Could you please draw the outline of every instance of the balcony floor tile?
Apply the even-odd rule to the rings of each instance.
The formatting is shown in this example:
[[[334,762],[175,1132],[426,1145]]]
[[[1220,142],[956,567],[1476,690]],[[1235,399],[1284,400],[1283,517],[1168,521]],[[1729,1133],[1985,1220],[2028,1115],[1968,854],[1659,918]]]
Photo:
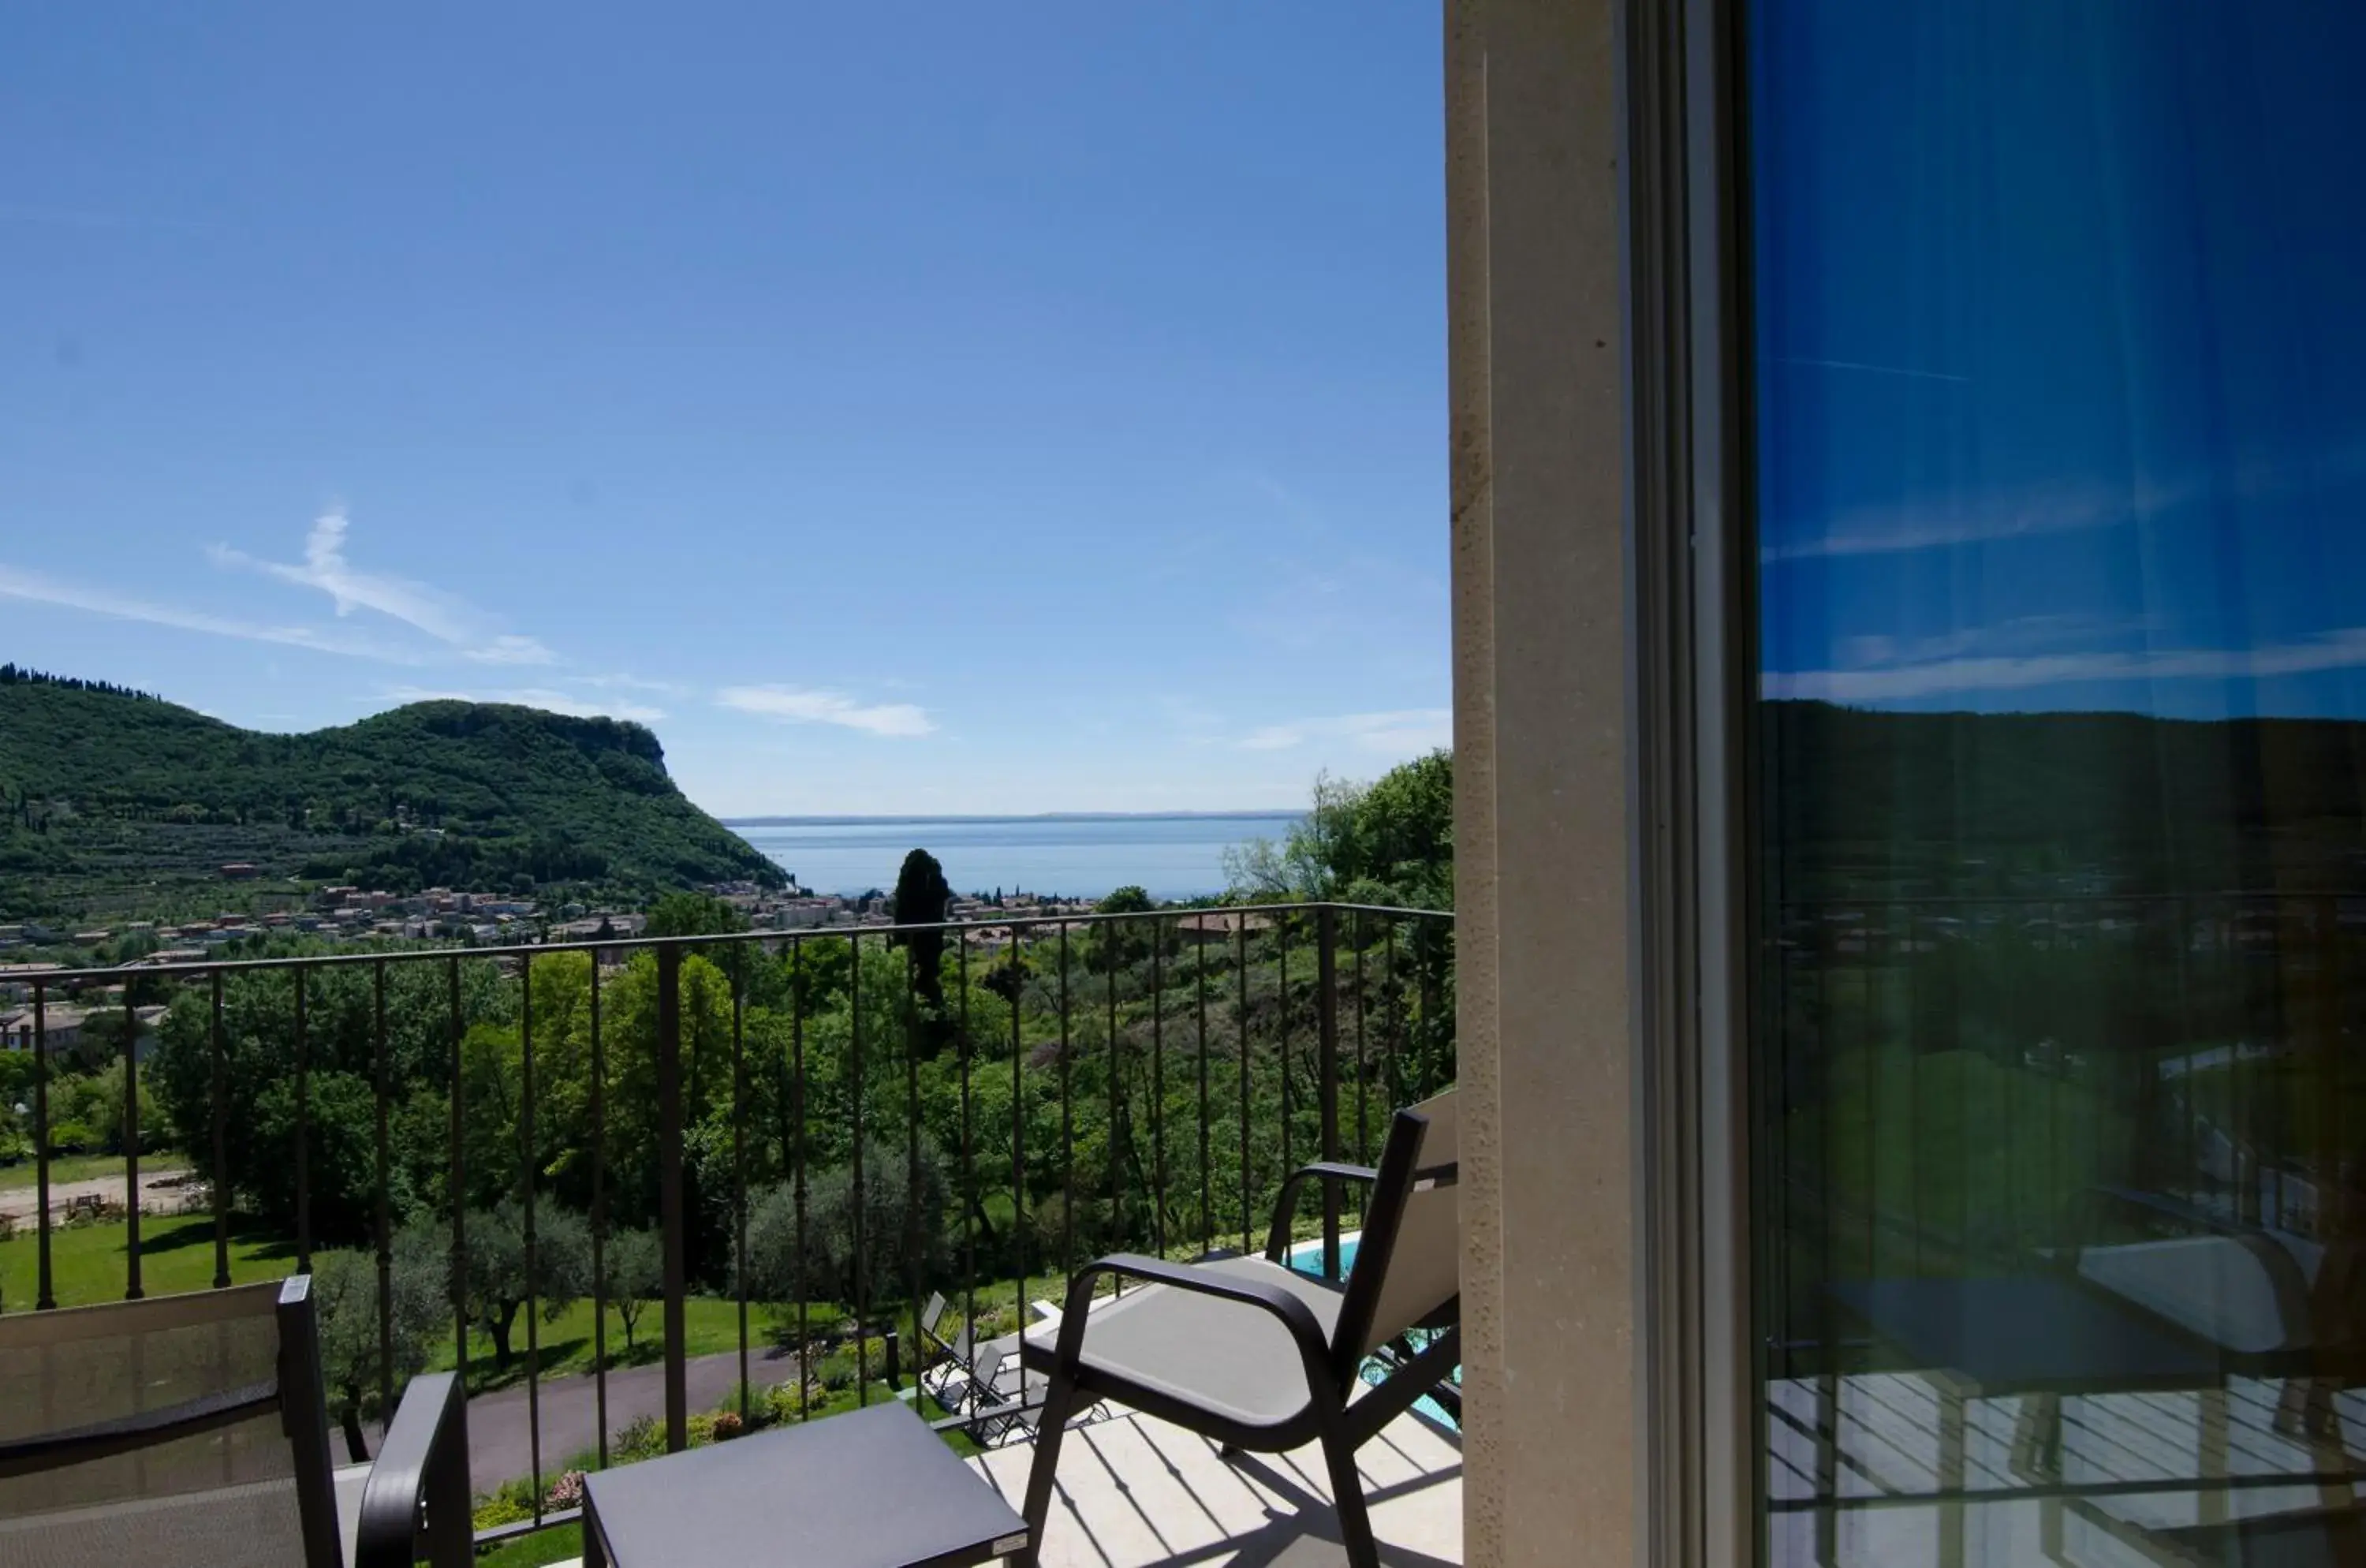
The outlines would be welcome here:
[[[1319,1451],[1313,1446],[1282,1455],[1245,1455],[1227,1461],[1207,1439],[1150,1417],[1128,1414],[1070,1429],[1061,1454],[1058,1484],[1041,1556],[1043,1568],[1148,1568],[1155,1564],[1310,1565],[1345,1562]],[[1456,1437],[1407,1414],[1359,1451],[1358,1461],[1383,1561],[1398,1568],[1428,1568],[1462,1562],[1461,1452]],[[969,1461],[1015,1508],[1020,1506],[1034,1449],[1022,1443]]]

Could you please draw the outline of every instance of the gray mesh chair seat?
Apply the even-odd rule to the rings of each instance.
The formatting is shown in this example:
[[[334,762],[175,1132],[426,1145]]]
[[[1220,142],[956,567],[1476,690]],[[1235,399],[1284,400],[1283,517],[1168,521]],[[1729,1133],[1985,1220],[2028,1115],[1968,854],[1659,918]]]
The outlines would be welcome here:
[[[350,1544],[341,1536],[310,1278],[299,1275],[284,1281],[156,1299],[0,1317],[0,1562],[11,1568],[197,1568],[271,1563],[340,1568],[346,1562],[408,1566],[422,1556],[441,1568],[457,1568],[472,1559],[464,1405],[449,1373],[413,1379],[363,1489],[360,1523]]]
[[[1084,1343],[1081,1363],[1095,1372],[1197,1403],[1230,1419],[1249,1425],[1277,1426],[1303,1416],[1311,1400],[1299,1348],[1289,1329],[1268,1310],[1217,1296],[1152,1284],[1095,1310]],[[1326,1344],[1335,1330],[1343,1301],[1342,1288],[1260,1257],[1205,1260],[1191,1267],[1208,1276],[1255,1280],[1304,1302]],[[1047,1322],[1030,1330],[1027,1337],[1039,1359],[1050,1359],[1060,1325]]]
[[[1379,1557],[1355,1463],[1355,1450],[1449,1376],[1459,1362],[1459,1220],[1454,1096],[1451,1090],[1395,1115],[1378,1168],[1321,1163],[1302,1168],[1283,1183],[1263,1258],[1210,1258],[1188,1265],[1126,1254],[1103,1258],[1074,1275],[1061,1321],[1029,1330],[1021,1344],[1025,1364],[1048,1377],[1024,1507],[1031,1541],[1041,1543],[1065,1429],[1076,1409],[1100,1400],[1129,1406],[1242,1450],[1273,1452],[1320,1443],[1351,1568],[1378,1568]],[[1285,1267],[1298,1194],[1315,1181],[1369,1185],[1363,1232],[1347,1279],[1335,1286]],[[1363,1362],[1386,1345],[1400,1348],[1389,1372],[1374,1386],[1358,1375]],[[1106,1276],[1144,1287],[1093,1311],[1094,1288]],[[1407,1331],[1432,1331],[1417,1349]]]

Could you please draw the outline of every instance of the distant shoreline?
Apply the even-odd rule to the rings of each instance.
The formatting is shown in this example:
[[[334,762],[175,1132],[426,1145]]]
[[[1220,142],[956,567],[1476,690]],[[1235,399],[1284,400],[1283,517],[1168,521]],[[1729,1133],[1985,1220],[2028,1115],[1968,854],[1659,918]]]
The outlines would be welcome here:
[[[1212,820],[1234,819],[1293,820],[1308,815],[1303,808],[1274,809],[1123,812],[1054,812],[1026,814],[923,814],[718,817],[726,827],[847,826],[921,823],[1009,823],[1074,821],[1077,822],[1149,820]]]

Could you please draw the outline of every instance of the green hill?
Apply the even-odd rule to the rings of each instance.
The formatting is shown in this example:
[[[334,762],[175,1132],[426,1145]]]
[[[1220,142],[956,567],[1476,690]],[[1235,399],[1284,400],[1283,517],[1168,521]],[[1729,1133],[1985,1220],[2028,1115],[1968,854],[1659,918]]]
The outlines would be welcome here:
[[[658,739],[641,725],[504,705],[444,701],[411,705],[341,728],[292,736],[248,731],[141,693],[35,676],[0,666],[0,918],[154,911],[221,901],[225,863],[254,864],[258,884],[357,879],[399,892],[427,886],[546,891],[557,886],[614,895],[640,895],[727,879],[782,882],[774,864],[683,796],[668,775]]]

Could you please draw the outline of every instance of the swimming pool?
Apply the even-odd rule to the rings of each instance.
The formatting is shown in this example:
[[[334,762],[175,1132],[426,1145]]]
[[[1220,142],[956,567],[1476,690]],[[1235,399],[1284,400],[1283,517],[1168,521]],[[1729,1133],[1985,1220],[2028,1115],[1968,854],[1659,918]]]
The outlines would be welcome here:
[[[1295,1270],[1319,1278],[1324,1274],[1324,1243],[1319,1239],[1294,1245],[1289,1251],[1290,1266]],[[1424,1395],[1414,1407],[1428,1418],[1449,1428],[1459,1430],[1459,1420],[1430,1396]],[[1339,1244],[1339,1266],[1343,1275],[1353,1267],[1360,1233],[1342,1233]],[[1376,1385],[1383,1380],[1387,1369],[1376,1359],[1367,1360],[1362,1371],[1366,1381]],[[1425,1343],[1426,1337],[1422,1330],[1412,1330],[1408,1336],[1417,1346]],[[1457,1365],[1452,1374],[1452,1381],[1459,1388],[1462,1371]]]

